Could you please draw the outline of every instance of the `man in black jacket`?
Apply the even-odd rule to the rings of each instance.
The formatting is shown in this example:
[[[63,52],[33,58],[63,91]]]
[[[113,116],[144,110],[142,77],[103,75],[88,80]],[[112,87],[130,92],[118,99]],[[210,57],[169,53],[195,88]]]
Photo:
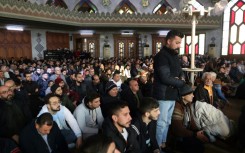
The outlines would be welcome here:
[[[41,115],[34,121],[26,127],[25,128],[22,132],[20,136],[20,144],[21,150],[25,153],[69,153],[68,147],[64,137],[63,136],[58,126],[53,120],[52,115],[49,113],[44,113]]]
[[[140,103],[143,97],[141,92],[139,88],[138,82],[135,80],[133,79],[129,81],[129,88],[123,89],[121,93],[121,99],[127,102],[130,110],[130,114],[132,118],[136,117]]]
[[[137,137],[136,133],[133,130],[131,126],[131,118],[129,109],[127,105],[127,103],[120,101],[115,101],[117,102],[111,104],[109,115],[104,121],[102,127],[103,132],[105,136],[113,138],[111,139],[116,143],[116,148],[122,153],[141,153],[139,147],[139,145],[136,139]]]
[[[157,121],[159,114],[160,116],[159,103],[155,99],[148,97],[146,97],[142,99],[139,109],[140,114],[139,114],[137,118],[135,118],[132,122],[132,126],[138,136],[137,139],[139,143],[141,151],[141,153],[160,153],[159,147],[156,138],[156,119]]]
[[[160,112],[162,112],[158,119],[157,124],[157,128],[156,133],[158,144],[162,147],[163,152],[167,152],[166,149],[166,142],[169,125],[171,124],[171,119],[175,103],[175,101],[178,97],[178,88],[182,87],[185,84],[184,79],[184,74],[181,69],[180,62],[178,55],[178,51],[181,45],[181,39],[183,38],[183,34],[175,30],[171,30],[173,31],[169,31],[166,37],[166,45],[158,52],[154,58],[154,72],[153,93],[153,97],[158,100],[160,108]]]

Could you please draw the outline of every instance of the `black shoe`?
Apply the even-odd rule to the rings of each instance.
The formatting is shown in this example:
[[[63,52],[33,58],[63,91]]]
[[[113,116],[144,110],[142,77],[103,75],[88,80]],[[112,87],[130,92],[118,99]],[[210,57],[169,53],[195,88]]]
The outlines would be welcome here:
[[[175,153],[173,150],[167,147],[163,147],[165,148],[161,148],[161,151],[164,153]]]

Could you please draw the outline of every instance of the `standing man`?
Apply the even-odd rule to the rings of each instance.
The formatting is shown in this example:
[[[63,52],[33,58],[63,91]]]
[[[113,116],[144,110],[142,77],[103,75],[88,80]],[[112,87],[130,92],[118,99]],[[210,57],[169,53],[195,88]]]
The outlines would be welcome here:
[[[153,93],[153,97],[158,100],[161,114],[157,120],[157,124],[156,135],[158,144],[163,152],[168,152],[168,149],[166,147],[166,142],[168,131],[169,126],[171,123],[171,119],[175,104],[175,100],[177,99],[178,95],[178,88],[182,87],[185,84],[184,79],[184,75],[181,68],[179,59],[178,54],[179,49],[181,45],[181,41],[183,37],[183,34],[175,30],[168,31],[166,38],[166,45],[158,52],[154,58],[154,72]]]

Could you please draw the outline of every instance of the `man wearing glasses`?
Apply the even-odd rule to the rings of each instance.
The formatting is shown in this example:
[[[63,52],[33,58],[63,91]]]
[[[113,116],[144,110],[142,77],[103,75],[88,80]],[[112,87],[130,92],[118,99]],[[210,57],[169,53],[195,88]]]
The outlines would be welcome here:
[[[69,110],[65,107],[66,106],[61,105],[60,98],[57,96],[52,94],[48,94],[45,98],[45,101],[46,105],[44,105],[38,115],[39,116],[44,113],[47,112],[49,112],[53,117],[53,119],[57,124],[65,138],[67,143],[70,144],[69,146],[70,148],[72,143],[76,141],[76,147],[79,148],[81,144],[82,140],[81,131],[76,120]]]

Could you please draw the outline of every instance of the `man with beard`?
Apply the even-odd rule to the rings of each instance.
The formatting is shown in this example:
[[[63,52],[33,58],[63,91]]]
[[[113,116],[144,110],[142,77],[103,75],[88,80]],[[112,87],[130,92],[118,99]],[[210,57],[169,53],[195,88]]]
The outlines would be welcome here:
[[[4,85],[8,87],[13,93],[13,100],[12,98],[13,103],[14,103],[21,109],[24,114],[26,121],[29,122],[33,119],[32,116],[30,109],[29,103],[29,99],[27,93],[23,87],[21,87],[21,83],[20,80],[16,80],[15,83],[13,80],[10,80],[6,81]]]
[[[100,79],[98,75],[96,74],[92,76],[92,82],[88,85],[90,86],[88,86],[90,91],[93,92],[99,93],[100,95],[104,95],[105,93],[104,94],[104,89],[103,85],[100,81]]]
[[[158,52],[154,58],[154,72],[153,93],[153,97],[158,100],[159,104],[160,112],[164,113],[159,116],[157,123],[156,137],[157,137],[158,144],[161,148],[162,152],[171,152],[166,146],[167,136],[170,123],[171,125],[171,120],[172,114],[174,109],[175,101],[178,97],[178,88],[181,88],[185,83],[184,78],[184,74],[181,69],[180,62],[178,55],[178,51],[181,45],[181,41],[184,35],[176,30],[172,30],[167,33],[166,39],[166,45]]]
[[[75,76],[75,80],[76,80],[72,86],[71,89],[73,91],[78,95],[79,95],[79,98],[75,100],[77,100],[77,104],[78,106],[81,102],[82,103],[83,98],[88,94],[86,93],[90,90],[89,89],[85,82],[83,81],[84,79],[83,75],[80,73],[76,73]]]
[[[8,88],[10,87],[4,86],[0,86],[0,137],[13,139],[17,144],[19,141],[19,134],[26,124],[26,120],[24,114],[17,104],[13,102],[13,98],[14,96],[13,91]]]
[[[122,153],[140,153],[140,150],[139,145],[136,139],[137,137],[136,133],[133,130],[131,126],[131,122],[132,118],[131,118],[129,109],[127,105],[127,103],[120,101],[116,101],[116,102],[111,104],[109,115],[104,121],[102,127],[103,133],[104,131],[105,136],[113,138],[111,139],[116,143],[116,148]]]
[[[140,114],[132,121],[132,126],[135,131],[137,134],[138,135],[137,140],[139,143],[141,151],[141,153],[160,153],[160,151],[156,138],[156,119],[157,121],[159,114],[160,116],[159,103],[155,99],[148,97],[144,97],[146,98],[143,98],[140,104],[139,110]]]
[[[51,92],[60,98],[61,102],[62,105],[69,109],[71,113],[73,113],[75,109],[75,106],[70,99],[67,94],[64,93],[62,87],[58,86],[60,85],[54,84],[55,85],[51,86]]]
[[[46,105],[44,105],[38,115],[39,116],[44,113],[49,112],[53,117],[53,119],[57,124],[66,140],[67,144],[71,144],[76,141],[76,147],[79,148],[82,142],[81,130],[80,129],[76,120],[69,110],[64,106],[61,105],[60,98],[56,95],[52,94],[48,94],[45,98],[45,101]]]
[[[25,78],[25,81],[23,81],[23,88],[27,91],[30,102],[30,107],[33,117],[37,117],[36,116],[40,110],[43,104],[43,103],[39,98],[39,88],[37,82],[33,81],[32,80],[32,75],[30,71],[26,71],[24,74]]]

